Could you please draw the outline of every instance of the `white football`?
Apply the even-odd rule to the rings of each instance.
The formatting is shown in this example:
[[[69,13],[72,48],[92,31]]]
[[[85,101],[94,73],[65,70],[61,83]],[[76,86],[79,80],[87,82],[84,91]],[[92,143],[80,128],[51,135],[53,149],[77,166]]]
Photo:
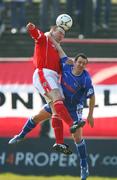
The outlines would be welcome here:
[[[56,20],[56,25],[61,27],[66,31],[67,31],[72,27],[73,21],[71,17],[67,14],[62,14],[58,16]]]

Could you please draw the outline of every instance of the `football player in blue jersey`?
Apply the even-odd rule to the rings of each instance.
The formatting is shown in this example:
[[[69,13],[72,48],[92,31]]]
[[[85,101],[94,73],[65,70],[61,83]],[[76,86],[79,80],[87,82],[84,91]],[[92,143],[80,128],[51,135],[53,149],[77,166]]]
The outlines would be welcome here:
[[[79,127],[75,132],[71,129],[72,136],[76,147],[78,156],[80,159],[81,175],[81,179],[84,180],[88,177],[89,173],[88,169],[86,144],[84,139],[82,135],[82,127],[84,126],[85,122],[82,118],[82,112],[84,104],[84,103],[88,97],[89,101],[89,112],[87,117],[87,121],[90,125],[92,127],[94,126],[93,111],[94,111],[95,101],[95,96],[94,89],[92,83],[91,78],[89,74],[85,69],[88,62],[88,61],[87,57],[83,54],[78,54],[73,61],[67,57],[60,45],[55,42],[56,48],[58,49],[61,60],[62,71],[61,82],[62,87],[65,98],[64,102],[70,114],[74,121],[74,124],[78,122],[82,122],[81,123]],[[9,144],[14,144],[19,142],[23,140],[27,133],[28,133],[39,123],[51,117],[52,112],[48,104],[47,103],[40,111],[37,115],[29,119],[24,126],[21,132],[9,141]],[[56,140],[56,144],[53,145],[53,150],[65,153],[66,154],[70,154],[71,152],[69,148],[69,147],[65,148],[62,145],[64,141],[63,138],[63,126],[62,121],[57,119],[57,121],[52,122],[52,126],[54,129]]]

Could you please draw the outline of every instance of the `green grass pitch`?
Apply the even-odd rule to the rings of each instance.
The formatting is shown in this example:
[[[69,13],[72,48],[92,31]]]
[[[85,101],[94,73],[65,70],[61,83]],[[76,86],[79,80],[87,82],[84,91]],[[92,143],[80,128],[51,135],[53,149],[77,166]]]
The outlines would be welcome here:
[[[19,175],[8,173],[2,173],[4,174],[0,174],[0,180],[3,180],[1,179],[6,180],[80,180],[80,177],[65,176],[52,176],[48,177],[40,176],[25,176]],[[88,177],[87,180],[117,180],[117,178],[103,177]]]

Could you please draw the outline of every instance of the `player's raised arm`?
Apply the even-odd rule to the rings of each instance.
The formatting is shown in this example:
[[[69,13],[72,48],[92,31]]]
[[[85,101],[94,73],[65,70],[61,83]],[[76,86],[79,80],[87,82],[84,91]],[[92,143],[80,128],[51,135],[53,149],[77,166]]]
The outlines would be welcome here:
[[[60,44],[61,43],[58,43],[51,35],[50,38],[56,47],[56,48],[58,51],[59,55],[61,59],[65,57],[67,57],[67,59],[66,63],[70,65],[74,64],[73,63],[73,59],[68,57],[67,56],[63,49],[62,48]]]
[[[57,42],[53,37],[52,35],[51,37],[50,37],[52,41],[56,47],[56,48],[58,51],[60,58],[66,57],[67,56],[63,49],[62,48],[60,44],[60,43]]]
[[[66,57],[67,55],[66,54],[59,43],[58,42],[56,47],[59,53],[60,58]]]
[[[43,34],[33,23],[29,22],[26,27],[27,29],[27,30],[32,38],[37,41],[40,39]]]

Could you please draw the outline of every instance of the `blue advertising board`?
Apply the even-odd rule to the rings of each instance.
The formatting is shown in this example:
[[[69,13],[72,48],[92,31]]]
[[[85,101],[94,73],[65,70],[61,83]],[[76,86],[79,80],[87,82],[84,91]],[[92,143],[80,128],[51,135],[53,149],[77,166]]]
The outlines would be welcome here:
[[[79,159],[78,159],[76,151],[75,146],[72,140],[68,139],[65,140],[66,143],[70,145],[74,153],[69,156],[51,151],[51,148],[55,141],[54,139],[46,138],[39,138],[41,139],[35,138],[37,139],[28,139],[16,145],[8,145],[8,140],[10,139],[0,139],[0,172],[11,172],[20,174],[37,175],[42,175],[46,176],[53,175],[66,175],[79,176],[80,174]],[[116,140],[107,140],[101,139],[103,140],[92,139],[94,140],[86,140],[88,152],[88,158],[90,174],[92,176],[100,176],[117,177],[117,144]]]

